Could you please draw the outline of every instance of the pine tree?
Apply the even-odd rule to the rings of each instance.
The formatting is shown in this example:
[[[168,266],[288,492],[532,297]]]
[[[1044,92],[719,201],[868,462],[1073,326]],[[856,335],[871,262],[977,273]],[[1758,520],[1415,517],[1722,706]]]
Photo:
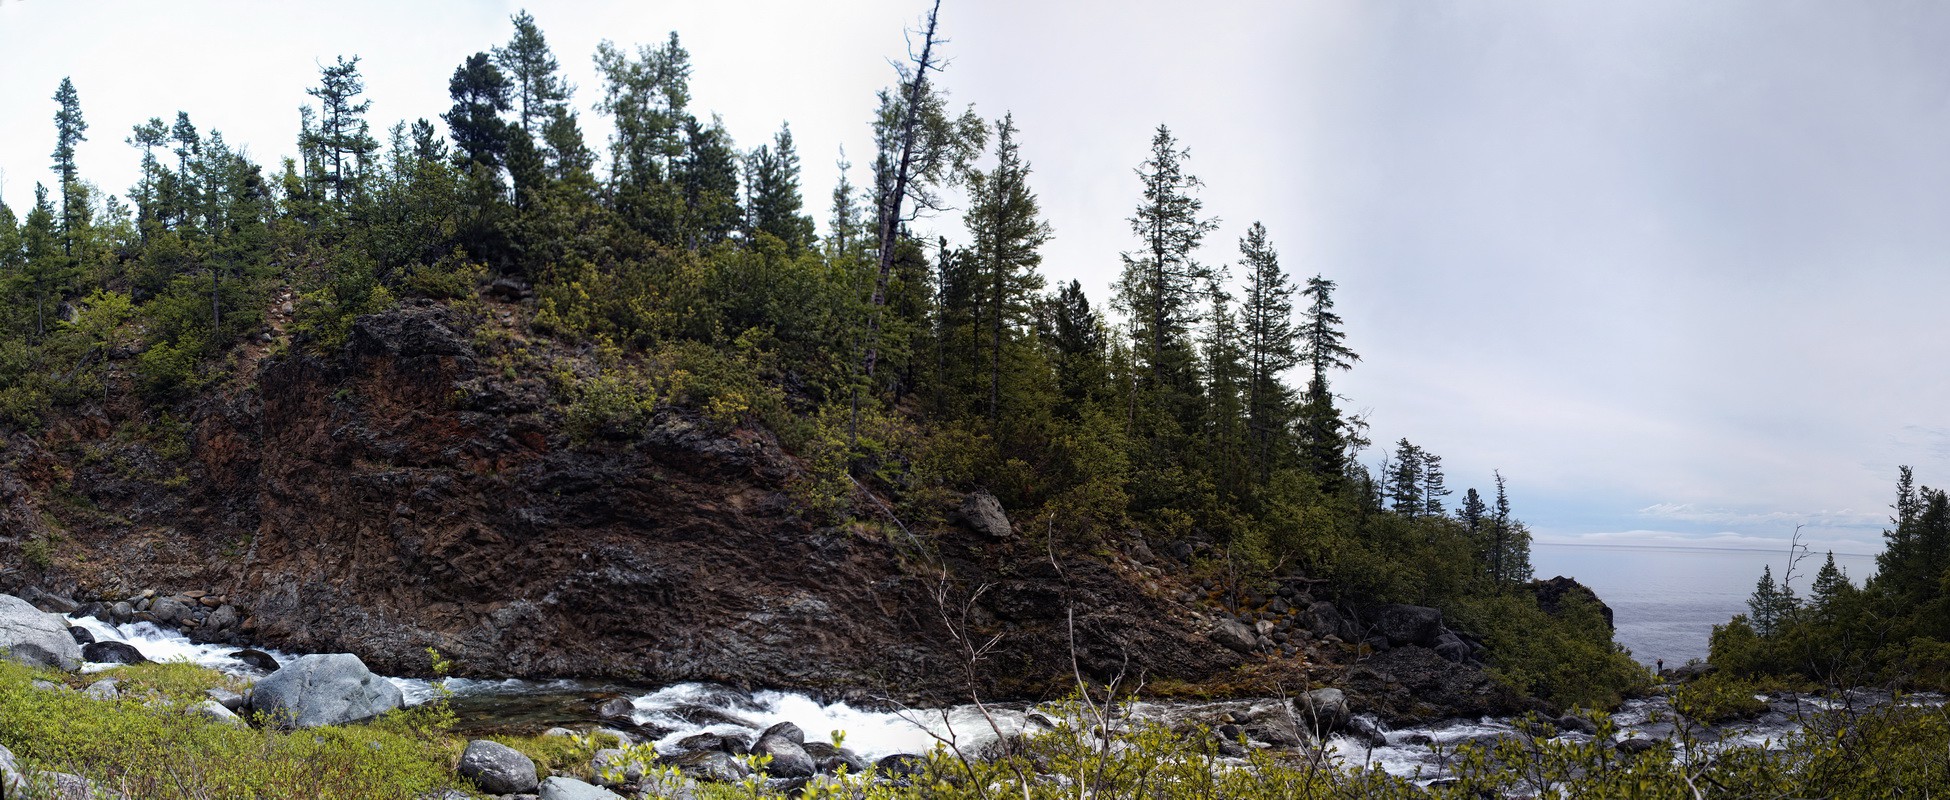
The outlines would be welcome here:
[[[511,83],[485,52],[477,52],[466,59],[454,72],[449,82],[449,93],[454,105],[441,117],[448,124],[455,147],[457,163],[467,172],[481,171],[482,178],[500,186],[500,171],[505,167],[511,139],[510,126],[500,116],[511,108],[510,93]]]
[[[680,242],[684,205],[676,179],[678,161],[686,154],[684,131],[690,99],[690,55],[673,31],[662,47],[639,46],[634,60],[606,39],[599,44],[595,61],[604,81],[604,96],[597,109],[611,116],[616,127],[611,139],[610,191],[615,210],[628,225],[670,245]]]
[[[1756,633],[1763,637],[1772,636],[1788,622],[1796,603],[1790,588],[1783,584],[1777,584],[1771,574],[1771,566],[1763,566],[1763,573],[1747,603],[1750,610],[1750,620]]]
[[[532,15],[524,9],[510,18],[516,29],[507,46],[493,48],[493,61],[510,80],[513,106],[517,113],[515,127],[531,139],[542,137],[547,126],[557,119],[566,108],[573,88],[559,73],[560,66]]]
[[[85,191],[80,183],[75,157],[76,145],[86,140],[87,125],[80,110],[77,92],[70,78],[64,77],[52,99],[60,106],[54,118],[57,132],[57,145],[52,154],[53,168],[58,176],[62,200],[60,211],[62,248],[65,255],[73,257],[80,229],[86,225],[88,209]]]
[[[1293,395],[1279,376],[1299,363],[1298,330],[1293,324],[1291,299],[1295,289],[1288,282],[1262,224],[1256,221],[1240,241],[1241,265],[1247,274],[1243,312],[1247,369],[1247,424],[1253,440],[1260,480],[1264,481],[1275,466],[1276,454],[1282,450],[1293,415]]]
[[[1035,294],[1042,289],[1043,281],[1037,270],[1042,258],[1038,250],[1051,236],[1049,225],[1041,219],[1037,198],[1026,182],[1032,168],[1021,157],[1012,115],[1007,115],[997,123],[996,167],[986,172],[972,172],[968,179],[969,207],[964,217],[973,241],[971,257],[980,294],[977,309],[988,363],[987,412],[992,423],[1000,421],[1005,351],[1013,345],[1015,334],[1026,326]]]
[[[1828,551],[1823,565],[1818,571],[1811,585],[1811,601],[1813,606],[1826,612],[1831,612],[1836,601],[1851,592],[1853,588],[1846,575],[1836,564],[1833,552]]]
[[[371,102],[355,100],[364,92],[364,84],[357,67],[360,57],[355,56],[348,60],[341,55],[335,65],[321,68],[321,85],[306,91],[321,102],[313,125],[306,125],[310,135],[309,147],[319,162],[319,171],[310,174],[310,181],[329,190],[333,204],[342,209],[359,194],[362,176],[379,143],[370,135],[370,127],[363,117]]]
[[[710,125],[705,126],[692,116],[684,121],[685,151],[676,166],[683,206],[682,238],[692,251],[725,241],[740,227],[743,214],[738,205],[738,156],[731,139],[721,120],[714,115]]]
[[[1458,517],[1464,524],[1467,530],[1472,534],[1478,533],[1481,529],[1487,509],[1481,497],[1476,489],[1470,487],[1466,492],[1464,501],[1458,512]]]

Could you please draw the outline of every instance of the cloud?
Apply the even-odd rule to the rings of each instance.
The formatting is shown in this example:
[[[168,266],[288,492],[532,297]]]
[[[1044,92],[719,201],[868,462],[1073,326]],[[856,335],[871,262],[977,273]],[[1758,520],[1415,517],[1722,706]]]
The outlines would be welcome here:
[[[1534,538],[1533,545],[1626,547],[1660,549],[1730,550],[1786,553],[1794,541],[1789,537],[1758,536],[1731,531],[1721,531],[1703,534],[1664,530],[1637,529],[1570,535],[1537,534]],[[1880,551],[1880,543],[1843,537],[1804,536],[1798,541],[1808,554],[1817,554],[1832,551],[1839,555],[1871,556]]]

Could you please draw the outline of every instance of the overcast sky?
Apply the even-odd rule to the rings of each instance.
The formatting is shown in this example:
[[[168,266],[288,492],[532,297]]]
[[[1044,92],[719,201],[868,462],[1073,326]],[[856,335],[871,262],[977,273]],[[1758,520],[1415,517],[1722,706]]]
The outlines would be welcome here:
[[[1245,227],[1262,220],[1296,280],[1318,272],[1338,282],[1349,342],[1364,359],[1334,387],[1371,420],[1377,446],[1405,437],[1443,457],[1452,488],[1489,487],[1492,468],[1507,477],[1518,512],[1543,539],[1772,544],[1803,523],[1816,546],[1874,553],[1899,464],[1912,464],[1924,484],[1950,484],[1950,68],[1950,5],[1928,2],[1204,2],[946,1],[941,17],[952,61],[942,80],[956,100],[993,119],[1013,110],[1054,237],[1044,254],[1051,281],[1079,279],[1100,304],[1118,268],[1152,127],[1165,122],[1190,149],[1208,211],[1223,221],[1202,255],[1208,263],[1233,262]],[[0,0],[0,196],[24,214],[35,181],[51,182],[53,90],[72,75],[91,130],[78,155],[84,176],[118,195],[134,183],[138,152],[123,143],[133,123],[183,110],[269,166],[292,151],[304,91],[336,55],[361,55],[375,129],[445,111],[447,78],[466,55],[507,41],[513,11],[532,10],[574,83],[593,146],[606,136],[590,54],[604,37],[628,47],[678,32],[694,58],[694,111],[717,112],[744,149],[791,121],[802,157],[810,210],[823,221],[840,147],[866,161],[869,116],[923,2],[565,2],[156,0]],[[962,239],[951,219],[938,232]]]

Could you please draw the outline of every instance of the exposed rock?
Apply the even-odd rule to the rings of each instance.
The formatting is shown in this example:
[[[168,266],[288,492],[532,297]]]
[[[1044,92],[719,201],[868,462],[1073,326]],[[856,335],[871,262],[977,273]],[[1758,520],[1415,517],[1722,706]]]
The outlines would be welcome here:
[[[591,762],[592,780],[596,785],[614,789],[638,781],[645,775],[649,765],[639,759],[629,757],[625,750],[617,748],[606,748],[596,751]]]
[[[37,587],[29,586],[22,591],[20,597],[38,609],[48,613],[60,615],[69,615],[74,613],[79,609],[79,604],[70,598],[45,591]]]
[[[1657,746],[1657,742],[1651,738],[1641,737],[1631,737],[1615,743],[1614,747],[1619,752],[1631,755],[1636,755],[1652,749]]]
[[[10,750],[3,745],[0,745],[0,797],[17,797],[21,794],[24,781],[16,759]]]
[[[257,683],[251,692],[251,709],[287,729],[299,729],[363,721],[400,707],[403,697],[396,685],[371,673],[358,657],[348,654],[318,654],[300,657]]]
[[[246,648],[231,653],[230,657],[252,667],[269,672],[276,672],[281,666],[274,657],[260,650]]]
[[[132,605],[124,601],[119,601],[109,606],[109,621],[115,624],[126,624],[132,621],[135,613]]]
[[[733,782],[741,780],[750,775],[750,771],[744,765],[731,755],[720,750],[700,750],[682,754],[667,760],[676,766],[686,775],[713,782]]]
[[[230,708],[217,699],[206,699],[192,708],[192,713],[202,716],[218,723],[240,728],[245,728],[249,725]]]
[[[1396,604],[1376,606],[1366,613],[1362,621],[1377,635],[1385,636],[1393,646],[1409,645],[1434,646],[1443,630],[1441,611],[1430,607]]]
[[[1537,598],[1539,607],[1547,613],[1554,615],[1562,613],[1562,606],[1567,597],[1578,596],[1596,605],[1609,631],[1613,628],[1614,613],[1591,589],[1572,578],[1563,576],[1559,576],[1546,580],[1533,580],[1526,586]]]
[[[766,770],[772,777],[810,777],[818,773],[818,765],[802,745],[805,737],[797,726],[788,722],[776,725],[764,732],[752,746],[752,754],[757,755],[769,755],[772,759]]]
[[[922,756],[909,754],[893,754],[882,758],[875,762],[874,769],[883,776],[904,776],[909,777],[918,775],[922,773],[926,760]]]
[[[1257,635],[1251,627],[1235,620],[1222,620],[1213,627],[1208,637],[1214,642],[1226,648],[1242,654],[1253,652],[1257,645]]]
[[[1345,728],[1353,715],[1344,691],[1336,688],[1323,688],[1310,691],[1295,700],[1296,716],[1313,731],[1318,739]]]
[[[241,694],[220,687],[206,690],[205,695],[227,709],[234,712],[244,708],[247,699]]]
[[[1388,742],[1385,734],[1376,723],[1364,716],[1357,716],[1350,719],[1342,732],[1369,747],[1382,747],[1387,746]]]
[[[90,643],[82,647],[82,656],[85,661],[95,663],[136,664],[148,663],[149,659],[137,648],[125,642],[111,640]]]
[[[173,626],[180,625],[191,618],[191,610],[189,606],[173,597],[164,597],[156,599],[149,612],[157,622]]]
[[[623,697],[611,697],[595,704],[592,710],[599,719],[628,720],[633,721],[635,708],[630,699]]]
[[[1305,608],[1306,626],[1317,634],[1323,636],[1329,635],[1344,636],[1348,627],[1345,618],[1333,604],[1325,601],[1314,601]]]
[[[968,494],[958,510],[958,517],[972,529],[992,539],[1009,539],[1013,534],[1013,528],[998,499],[986,490],[978,490]]]
[[[706,750],[714,750],[736,755],[744,755],[750,753],[750,743],[740,737],[708,733],[701,733],[686,737],[678,742],[676,746],[679,752]]]
[[[1450,662],[1425,647],[1407,646],[1372,655],[1353,668],[1344,686],[1350,698],[1366,712],[1374,712],[1393,724],[1429,721],[1442,717],[1475,717],[1519,714],[1527,708],[1520,697],[1477,667]]]
[[[827,774],[837,773],[841,767],[845,768],[848,774],[860,774],[868,768],[868,764],[850,749],[837,747],[825,742],[806,742],[802,746],[805,751],[814,761],[819,772]]]
[[[117,700],[120,696],[118,680],[110,678],[97,681],[91,684],[83,690],[84,694],[94,699],[104,701]]]
[[[1554,722],[1561,731],[1574,732],[1595,735],[1598,731],[1598,727],[1593,721],[1574,714],[1568,714],[1558,717]]]
[[[473,740],[468,743],[456,767],[456,772],[488,794],[502,795],[537,791],[539,784],[535,764],[529,757],[503,744],[486,740]]]
[[[553,776],[539,783],[538,800],[622,800],[620,796],[607,790],[576,779],[559,776]]]
[[[78,645],[86,646],[95,642],[94,636],[88,629],[78,626],[69,626],[68,631],[71,636]]]
[[[235,640],[235,631],[241,622],[239,614],[233,606],[219,605],[209,612],[203,620],[190,634],[191,640],[199,642],[219,642]],[[206,606],[213,597],[203,597]]]
[[[1664,670],[1661,675],[1672,681],[1685,682],[1712,674],[1717,671],[1717,667],[1709,662],[1699,661],[1693,661],[1681,666]]]
[[[1468,659],[1471,655],[1471,648],[1454,633],[1445,630],[1438,636],[1432,649],[1440,656],[1452,662],[1461,663]]]
[[[70,634],[64,621],[59,617],[36,608],[25,600],[9,595],[0,595],[0,657],[32,666],[53,668],[71,672],[79,669],[82,662],[81,648]]]

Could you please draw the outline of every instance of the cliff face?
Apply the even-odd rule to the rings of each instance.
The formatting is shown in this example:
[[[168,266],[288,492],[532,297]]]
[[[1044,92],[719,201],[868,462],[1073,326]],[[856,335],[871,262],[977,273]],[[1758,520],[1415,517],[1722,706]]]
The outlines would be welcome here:
[[[861,691],[901,698],[953,698],[967,690],[962,644],[946,633],[944,607],[977,638],[1004,633],[979,678],[1015,694],[1067,684],[1072,640],[1086,674],[1201,680],[1241,663],[1234,654],[1213,647],[1139,575],[1097,558],[1047,559],[960,529],[922,532],[958,564],[943,604],[936,598],[940,574],[913,565],[894,544],[863,529],[815,529],[799,517],[786,487],[800,468],[768,432],[746,429],[722,432],[683,410],[660,410],[639,437],[577,445],[559,431],[544,381],[488,370],[472,342],[469,319],[446,307],[423,303],[357,320],[345,349],[332,357],[278,356],[241,364],[229,390],[206,392],[178,409],[188,423],[188,462],[175,468],[151,443],[118,436],[105,411],[62,418],[40,437],[13,436],[0,482],[0,553],[21,554],[33,541],[52,542],[53,566],[15,568],[0,580],[110,596],[147,587],[221,592],[248,612],[244,632],[253,640],[298,651],[353,651],[382,673],[422,674],[432,646],[474,675],[602,677],[638,681],[713,680],[739,685]],[[980,584],[993,584],[972,607],[965,600]],[[1004,576],[995,568],[1019,561],[1031,565]]]

